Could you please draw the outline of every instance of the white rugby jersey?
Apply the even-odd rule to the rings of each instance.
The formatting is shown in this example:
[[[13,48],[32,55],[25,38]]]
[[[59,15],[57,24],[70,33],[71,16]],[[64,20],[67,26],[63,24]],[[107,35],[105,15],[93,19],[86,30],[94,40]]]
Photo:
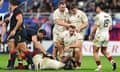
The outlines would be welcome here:
[[[107,39],[108,41],[109,37],[109,28],[112,24],[112,19],[110,15],[104,12],[102,12],[96,15],[94,24],[98,25],[98,27],[95,34],[95,37],[102,37],[100,38],[106,40]]]

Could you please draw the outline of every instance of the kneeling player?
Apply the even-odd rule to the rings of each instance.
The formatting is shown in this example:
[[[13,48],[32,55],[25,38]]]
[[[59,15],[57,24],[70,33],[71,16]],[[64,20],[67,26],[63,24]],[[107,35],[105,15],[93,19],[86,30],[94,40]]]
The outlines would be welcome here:
[[[64,54],[65,58],[64,56],[62,60],[64,61],[62,62],[67,62],[63,60],[66,59],[66,57],[70,57],[68,58],[74,57],[75,59],[75,65],[76,69],[79,69],[80,64],[79,60],[80,56],[79,57],[80,53],[80,43],[81,37],[79,33],[75,32],[75,26],[71,26],[67,29],[69,30],[62,33],[64,34],[61,34],[61,41],[62,39],[61,44],[63,41],[64,47]]]
[[[44,55],[47,55],[47,53],[44,48],[41,44],[40,42],[46,34],[45,30],[40,30],[37,32],[36,30],[29,28],[24,29],[25,33],[26,31],[26,35],[25,39],[30,42],[31,42],[32,40],[33,44],[37,50],[36,50],[32,52],[32,56],[33,56],[39,52],[41,51]],[[24,55],[21,50],[20,52],[19,50],[18,55],[19,64],[17,68],[20,69],[24,69],[24,67],[22,63],[22,60],[25,59]]]

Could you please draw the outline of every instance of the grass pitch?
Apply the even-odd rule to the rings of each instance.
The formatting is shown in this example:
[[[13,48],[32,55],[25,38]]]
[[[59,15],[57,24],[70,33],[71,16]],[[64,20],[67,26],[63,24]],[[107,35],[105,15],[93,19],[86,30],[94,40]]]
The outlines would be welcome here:
[[[83,59],[81,67],[81,69],[77,70],[40,70],[36,71],[32,70],[4,70],[4,68],[6,68],[8,58],[8,54],[0,54],[0,68],[1,66],[0,72],[96,72],[94,70],[96,67],[96,65],[93,57],[91,56],[84,56]],[[108,60],[104,58],[106,57],[101,57],[102,67],[103,65],[103,71],[101,72],[113,72],[112,69],[111,68],[111,63],[110,65],[109,61],[106,61]],[[116,56],[114,57],[113,57],[117,64],[117,68],[116,71],[113,71],[116,72],[120,72],[120,56]],[[17,62],[16,60],[16,64],[17,66]]]

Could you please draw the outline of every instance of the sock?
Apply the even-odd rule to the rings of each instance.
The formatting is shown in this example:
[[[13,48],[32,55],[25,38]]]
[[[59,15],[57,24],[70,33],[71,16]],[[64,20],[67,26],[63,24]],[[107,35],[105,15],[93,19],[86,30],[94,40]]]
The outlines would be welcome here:
[[[113,60],[111,55],[109,58],[108,56],[108,60],[112,63],[113,63]]]
[[[10,60],[9,58],[7,67],[10,67],[11,65],[11,58]]]
[[[6,67],[14,67],[15,60],[17,55],[16,51],[11,51],[10,54],[10,59],[8,61],[8,66]]]
[[[101,62],[100,61],[96,61],[97,66],[101,65]]]
[[[78,61],[76,62],[79,67],[81,66],[81,62]]]
[[[33,64],[32,57],[31,53],[28,51],[26,51],[24,52],[27,58],[28,65],[29,64]]]

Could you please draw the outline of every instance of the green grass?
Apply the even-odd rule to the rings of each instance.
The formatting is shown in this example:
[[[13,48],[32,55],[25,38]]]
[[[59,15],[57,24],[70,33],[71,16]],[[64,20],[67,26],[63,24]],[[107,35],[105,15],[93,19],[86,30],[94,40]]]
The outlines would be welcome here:
[[[96,65],[93,57],[91,56],[84,56],[83,58],[82,65],[80,70],[41,70],[37,71],[31,70],[8,70],[0,69],[0,72],[94,72],[94,70],[96,67]],[[106,57],[101,57],[101,60],[103,68],[103,72],[113,72],[111,68],[111,64],[107,61],[108,60],[104,58]],[[7,64],[8,54],[0,54],[0,66],[1,68],[5,68]],[[114,59],[117,63],[117,70],[114,72],[120,72],[120,57],[119,56],[117,57],[113,57]]]

